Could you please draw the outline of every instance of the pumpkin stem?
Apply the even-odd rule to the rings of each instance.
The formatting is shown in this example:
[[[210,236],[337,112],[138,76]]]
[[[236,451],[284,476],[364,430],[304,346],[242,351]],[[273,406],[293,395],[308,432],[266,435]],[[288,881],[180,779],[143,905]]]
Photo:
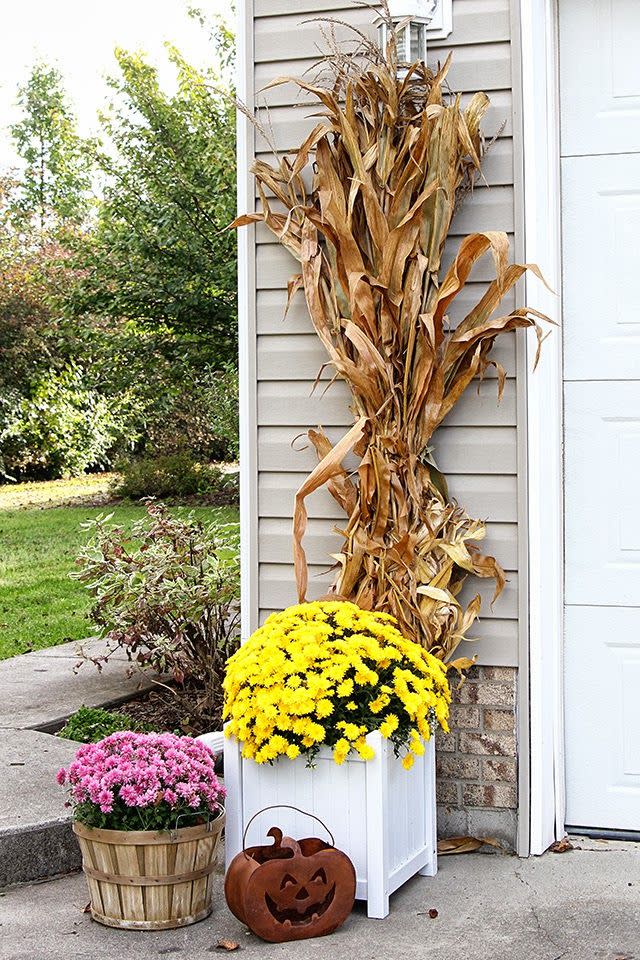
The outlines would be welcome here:
[[[282,830],[279,828],[274,826],[269,829],[267,836],[274,838],[274,848],[280,848],[283,836]]]

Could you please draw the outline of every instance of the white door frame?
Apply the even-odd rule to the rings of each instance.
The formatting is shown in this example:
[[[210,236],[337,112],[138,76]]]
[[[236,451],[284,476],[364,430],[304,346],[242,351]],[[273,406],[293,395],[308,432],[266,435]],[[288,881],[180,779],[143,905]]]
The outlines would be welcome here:
[[[562,333],[555,327],[545,342],[537,371],[531,371],[536,342],[531,332],[527,343],[526,402],[527,434],[526,438],[528,543],[530,820],[528,854],[539,855],[564,834],[565,791],[564,782],[563,681],[563,583],[564,579],[563,536],[563,496]],[[543,288],[532,275],[525,280],[524,300],[560,322],[561,254],[560,125],[558,61],[558,0],[520,0],[519,18],[521,59],[523,244],[525,262],[538,263],[555,294]]]

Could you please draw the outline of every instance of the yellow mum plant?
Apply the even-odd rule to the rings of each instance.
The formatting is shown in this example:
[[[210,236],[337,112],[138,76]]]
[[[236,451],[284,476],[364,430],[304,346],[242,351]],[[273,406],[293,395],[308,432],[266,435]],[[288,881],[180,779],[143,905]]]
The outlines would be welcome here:
[[[273,614],[229,660],[224,684],[226,732],[243,743],[243,756],[259,763],[271,762],[284,755],[292,760],[303,753],[312,761],[322,745],[332,748],[335,763],[342,764],[352,749],[366,760],[374,756],[365,735],[377,730],[393,744],[397,756],[402,752],[404,766],[410,769],[415,757],[424,753],[423,740],[428,740],[439,726],[448,731],[447,720],[451,697],[444,664],[419,645],[406,639],[398,630],[395,618],[388,614],[363,610],[347,601],[321,601],[293,606],[281,613]]]

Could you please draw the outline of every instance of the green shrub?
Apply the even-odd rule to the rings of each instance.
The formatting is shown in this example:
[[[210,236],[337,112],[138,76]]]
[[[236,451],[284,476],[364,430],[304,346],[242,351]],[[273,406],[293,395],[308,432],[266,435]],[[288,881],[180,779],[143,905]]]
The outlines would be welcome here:
[[[109,399],[85,385],[83,372],[78,366],[71,366],[61,371],[50,371],[43,375],[25,396],[14,392],[11,404],[3,404],[0,413],[0,456],[5,474],[12,478],[57,479],[67,476],[77,476],[91,469],[99,469],[110,465],[110,453],[122,436],[128,416],[127,398]]]
[[[225,445],[227,453],[227,459],[236,461],[239,457],[239,379],[238,370],[234,367],[228,366],[225,370],[209,373],[202,383],[201,392],[204,412],[209,421],[211,430],[219,442]]]
[[[120,496],[135,499],[150,497],[161,499],[181,499],[194,495],[205,496],[210,502],[222,505],[232,505],[238,502],[239,495],[237,474],[228,474],[213,466],[196,462],[189,453],[184,452],[163,456],[132,459],[119,465],[122,477],[114,491]]]
[[[203,523],[192,514],[184,518],[172,517],[162,503],[147,504],[147,517],[135,523],[130,530],[110,523],[110,516],[97,518],[82,525],[95,534],[76,560],[80,570],[72,576],[84,583],[95,600],[91,617],[115,648],[120,647],[143,668],[172,678],[174,695],[179,698],[182,717],[194,729],[213,729],[220,721],[222,702],[222,682],[226,661],[238,646],[240,581],[239,524]]]
[[[150,408],[145,424],[146,450],[149,455],[166,455],[188,451],[196,461],[235,461],[239,457],[238,371],[230,366],[221,371],[208,368],[201,370],[189,370],[178,363],[168,376],[156,381],[158,395]],[[173,382],[171,390],[167,388],[170,377]]]
[[[119,731],[150,732],[151,728],[145,724],[141,724],[125,714],[120,712],[112,712],[99,708],[93,708],[82,706],[68,718],[66,724],[58,733],[59,737],[83,743],[96,743],[112,733]]]

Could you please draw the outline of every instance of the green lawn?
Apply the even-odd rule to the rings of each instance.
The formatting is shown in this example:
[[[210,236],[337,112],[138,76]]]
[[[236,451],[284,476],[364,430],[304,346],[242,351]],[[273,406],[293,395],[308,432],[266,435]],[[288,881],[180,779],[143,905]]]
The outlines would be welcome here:
[[[42,502],[37,495],[37,484],[21,485],[25,495],[21,501],[19,487],[0,488],[0,660],[29,650],[49,647],[68,640],[80,640],[91,634],[92,628],[87,615],[91,604],[84,587],[68,577],[76,555],[89,534],[79,526],[83,521],[102,513],[114,511],[114,520],[127,525],[144,514],[144,506],[125,504],[114,507],[87,505],[33,507],[32,502]],[[193,511],[199,516],[210,519],[216,516],[225,521],[237,520],[237,510],[233,508],[199,507]],[[52,496],[49,488],[46,499],[50,503],[68,500],[64,485],[60,484]],[[6,509],[5,504],[10,494],[12,507],[24,502],[22,509]],[[177,512],[188,512],[190,508],[175,508]],[[95,484],[90,495],[95,496]]]

